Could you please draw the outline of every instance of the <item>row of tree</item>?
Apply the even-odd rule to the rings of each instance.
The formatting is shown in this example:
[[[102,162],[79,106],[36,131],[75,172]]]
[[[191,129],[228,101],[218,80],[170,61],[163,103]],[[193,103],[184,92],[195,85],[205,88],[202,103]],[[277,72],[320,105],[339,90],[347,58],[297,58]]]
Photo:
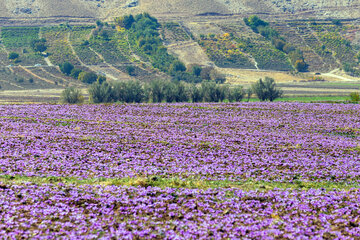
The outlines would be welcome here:
[[[101,75],[98,75],[93,72],[88,72],[74,67],[74,65],[68,62],[64,62],[64,63],[58,65],[61,71],[61,72],[67,75],[79,80],[84,83],[91,84],[95,82],[99,82],[101,83],[105,81],[106,81],[106,77]]]
[[[109,83],[107,82],[100,83],[98,82],[91,85],[88,89],[91,101],[95,103],[124,102],[129,103],[154,102],[220,102],[225,100],[232,101],[241,101],[245,95],[242,87],[237,87],[231,88],[227,85],[222,85],[211,82],[204,82],[199,85],[166,80],[155,80],[145,84],[138,81],[129,81]]]
[[[160,102],[224,102],[222,101],[237,102],[242,101],[246,93],[248,94],[248,101],[252,94],[256,94],[261,101],[272,101],[282,96],[282,91],[276,87],[274,80],[266,77],[264,81],[261,79],[255,83],[245,92],[242,86],[229,87],[229,85],[217,84],[214,82],[203,82],[200,84],[191,84],[183,82],[179,82],[166,80],[155,80],[148,83],[142,83],[138,81],[131,81],[115,82],[109,83],[105,81],[101,82],[97,81],[90,86],[88,90],[91,102],[96,103],[102,103],[121,102],[132,103],[151,102],[155,103]],[[73,88],[68,88],[63,91],[62,98],[65,103],[81,103],[84,99],[79,89]]]

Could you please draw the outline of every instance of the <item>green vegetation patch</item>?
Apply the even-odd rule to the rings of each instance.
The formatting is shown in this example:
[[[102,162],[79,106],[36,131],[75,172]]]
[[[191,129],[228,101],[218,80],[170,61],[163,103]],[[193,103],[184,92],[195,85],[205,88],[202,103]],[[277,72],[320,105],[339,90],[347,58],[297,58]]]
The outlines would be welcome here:
[[[271,43],[260,37],[256,38],[247,38],[235,37],[234,39],[237,43],[239,48],[243,50],[246,53],[250,54],[255,60],[259,69],[272,70],[286,71],[293,70],[293,68],[289,59],[285,53],[275,48]]]
[[[244,49],[239,48],[235,43],[231,35],[227,33],[221,35],[216,35],[211,34],[207,36],[201,35],[200,38],[199,43],[204,49],[206,53],[212,61],[214,61],[217,66],[221,67],[240,68],[251,69],[255,69],[254,64],[250,60],[248,55],[244,53]]]
[[[127,56],[120,51],[118,47],[118,35],[116,34],[116,30],[110,27],[102,27],[94,30],[92,36],[89,41],[91,49],[97,53],[107,62],[113,65],[116,65],[124,62],[128,62],[128,56]]]
[[[194,36],[188,34],[182,27],[179,23],[175,22],[167,22],[161,24],[161,37],[167,41],[174,42],[178,42],[192,40],[190,39]]]
[[[348,190],[358,188],[360,187],[359,183],[337,182],[308,182],[297,180],[290,182],[271,182],[248,180],[239,182],[235,182],[226,180],[212,181],[193,178],[184,179],[176,178],[165,178],[157,176],[113,179],[111,178],[102,178],[80,179],[73,177],[56,177],[54,176],[38,177],[0,175],[0,181],[4,183],[12,183],[19,184],[29,182],[37,184],[50,184],[59,183],[81,185],[105,185],[128,186],[132,186],[170,188],[208,189],[219,188],[233,188],[242,189],[247,191],[254,190],[263,190],[263,191],[275,189],[296,189],[303,190],[316,189],[335,190],[333,189],[342,190]]]
[[[3,27],[1,30],[1,37],[2,41],[7,48],[13,48],[30,47],[32,41],[38,39],[39,37],[39,28],[37,27]]]
[[[76,53],[83,63],[90,65],[96,65],[103,62],[103,61],[95,52],[90,49],[90,45],[89,40],[94,29],[94,27],[92,26],[73,26],[71,32],[70,39],[70,43],[73,47]]]
[[[64,62],[69,62],[75,65],[79,65],[79,63],[72,51],[69,41],[69,36],[71,30],[66,27],[49,27],[47,28],[41,28],[42,37],[46,39],[47,41],[49,57],[50,61],[55,65],[58,65]]]

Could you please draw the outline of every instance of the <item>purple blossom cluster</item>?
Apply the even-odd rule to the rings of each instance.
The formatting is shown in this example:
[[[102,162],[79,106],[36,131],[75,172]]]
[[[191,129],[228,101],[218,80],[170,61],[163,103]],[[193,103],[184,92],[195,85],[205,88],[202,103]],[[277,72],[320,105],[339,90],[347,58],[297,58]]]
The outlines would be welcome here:
[[[349,239],[360,238],[360,190],[352,190],[347,192],[314,190],[305,191],[291,190],[274,190],[266,192],[252,191],[247,192],[235,189],[211,189],[207,190],[189,189],[163,189],[150,187],[146,188],[138,187],[96,186],[44,185],[27,184],[23,185],[12,185],[0,184],[0,235],[10,239],[151,239],[315,239]]]
[[[249,179],[271,181],[290,181],[297,179],[308,181],[360,182],[360,105],[283,103],[203,104],[152,104],[124,105],[0,105],[0,175],[53,176],[88,178],[112,178],[157,176],[186,178],[195,177],[211,180],[244,180]]]

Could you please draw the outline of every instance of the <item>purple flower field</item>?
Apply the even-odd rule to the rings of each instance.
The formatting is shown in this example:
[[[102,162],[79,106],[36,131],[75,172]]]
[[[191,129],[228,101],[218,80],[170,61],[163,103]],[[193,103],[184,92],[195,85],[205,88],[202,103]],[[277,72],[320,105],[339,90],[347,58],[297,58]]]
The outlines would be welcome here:
[[[260,239],[349,239],[360,238],[360,193],[358,187],[347,191],[346,184],[360,185],[360,106],[350,104],[250,103],[235,104],[150,104],[126,105],[0,105],[0,177],[54,178],[101,179],[148,178],[153,176],[169,179],[240,182],[249,181],[268,183],[290,183],[300,181],[306,183],[336,183],[345,189],[264,189],[249,191],[236,188],[189,189],[185,188],[133,187],[95,184],[89,185],[75,185],[60,183],[49,184],[25,183],[7,181],[0,184],[0,235],[10,239],[100,239]]]
[[[116,105],[96,105],[74,106],[40,105],[0,106],[0,172],[7,175],[20,174],[28,176],[71,176],[85,178],[103,177],[115,178],[158,175],[156,176],[198,177],[211,180],[241,180],[252,178],[256,180],[279,181],[287,181],[297,179],[316,181],[360,181],[360,107],[355,105],[300,104],[286,103],[254,103],[252,104],[210,104]]]
[[[17,185],[9,186],[0,184],[0,220],[0,234],[11,238],[54,239],[62,237],[74,239],[97,239],[101,237],[107,239],[112,237],[124,239],[229,239],[245,237],[249,239],[292,239],[298,237],[302,239],[318,238],[333,239],[337,238],[350,239],[360,236],[360,210],[359,206],[360,196],[358,190],[347,192],[336,191],[326,192],[320,190],[300,191],[275,190],[264,193],[255,191],[245,192],[241,190],[227,189],[200,190],[194,189],[185,189],[136,188],[90,186],[45,185],[41,186],[26,184],[22,186]]]

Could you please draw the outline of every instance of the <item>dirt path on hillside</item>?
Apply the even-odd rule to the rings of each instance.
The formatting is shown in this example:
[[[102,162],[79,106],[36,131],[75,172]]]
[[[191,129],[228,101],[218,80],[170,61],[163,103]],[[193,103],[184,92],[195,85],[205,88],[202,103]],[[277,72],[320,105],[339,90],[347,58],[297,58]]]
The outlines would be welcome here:
[[[21,89],[25,89],[25,88],[19,85],[12,83],[8,81],[2,80],[0,80],[0,81],[10,85]]]
[[[360,78],[357,78],[349,76],[342,76],[338,74],[335,73],[337,73],[341,70],[339,69],[335,69],[331,71],[332,72],[321,74],[324,76],[326,76],[338,79],[340,80],[353,82],[354,81],[360,81]]]
[[[116,68],[112,65],[107,62],[106,61],[103,55],[95,51],[93,48],[89,47],[89,49],[95,53],[102,61],[103,59],[103,63],[107,65],[107,67],[108,67],[121,75],[125,75],[123,76],[129,79],[132,79],[132,77],[131,77],[125,73]],[[114,80],[118,80],[119,79],[115,77],[110,74],[107,73],[105,74]]]
[[[45,57],[44,60],[48,66],[54,67],[53,66],[55,65],[53,65],[48,57]]]
[[[29,74],[37,78],[50,84],[55,85],[55,82],[48,79],[46,79],[34,73],[30,70],[20,65],[21,66],[17,66]],[[65,85],[61,84],[58,85],[65,87]]]
[[[104,71],[106,75],[106,77],[108,77],[113,80],[118,80],[118,78],[106,72],[105,69],[100,69],[99,66],[96,66],[85,64],[80,58],[77,54],[70,40],[71,33],[69,32],[67,35],[67,39],[66,39],[70,47],[73,54],[79,62],[81,66],[85,67],[95,72]],[[95,51],[90,47],[88,48],[95,53],[103,62],[105,64],[110,68],[122,74],[125,74],[111,65],[106,62],[103,56]]]
[[[84,64],[78,55],[77,54],[70,40],[71,32],[68,32],[66,40],[73,54],[80,64],[82,66],[88,67],[87,66],[85,63]]]

